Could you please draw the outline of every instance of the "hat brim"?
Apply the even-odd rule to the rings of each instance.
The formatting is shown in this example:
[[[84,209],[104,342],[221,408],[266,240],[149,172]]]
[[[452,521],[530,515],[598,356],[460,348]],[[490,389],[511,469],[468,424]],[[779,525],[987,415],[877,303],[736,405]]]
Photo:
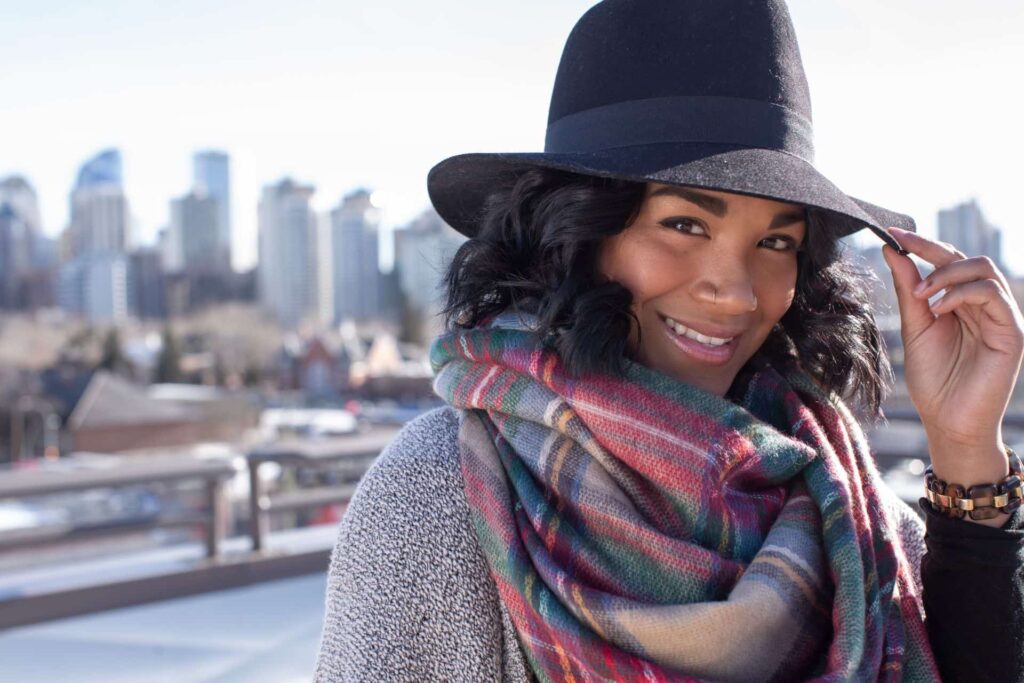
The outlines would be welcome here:
[[[778,150],[733,147],[727,145],[681,143],[636,146],[583,154],[516,153],[466,154],[451,157],[437,164],[428,174],[428,192],[435,209],[448,224],[467,236],[474,235],[485,208],[486,200],[494,189],[507,183],[527,169],[541,167],[601,177],[690,186],[749,195],[804,205],[830,212],[838,223],[838,232],[843,236],[868,227],[890,246],[900,246],[885,229],[891,226],[913,231],[917,228],[912,217],[846,195],[807,161]]]

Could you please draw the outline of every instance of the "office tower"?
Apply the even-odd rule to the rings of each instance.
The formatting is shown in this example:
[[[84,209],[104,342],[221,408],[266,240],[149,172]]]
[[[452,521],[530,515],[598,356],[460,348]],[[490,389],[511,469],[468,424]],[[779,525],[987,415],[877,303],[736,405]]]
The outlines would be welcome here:
[[[35,191],[25,178],[18,176],[10,176],[0,180],[0,278],[5,274],[15,278],[25,274],[34,268],[45,252],[45,245],[41,244],[43,238],[37,196]]]
[[[161,261],[161,266],[166,273],[176,273],[181,272],[184,266],[182,259],[182,251],[180,243],[180,236],[176,232],[172,231],[171,226],[166,226],[159,229],[157,233],[156,246],[159,252]]]
[[[62,263],[58,276],[58,303],[64,311],[94,321],[119,321],[128,316],[128,264],[126,254],[129,242],[129,211],[123,187],[122,159],[119,150],[110,149],[99,153],[81,166],[70,196],[70,223],[61,239]]]
[[[428,209],[408,225],[395,233],[395,266],[398,272],[399,285],[408,305],[422,316],[427,323],[426,335],[430,335],[440,331],[440,321],[437,316],[442,307],[444,295],[442,283],[447,268],[453,256],[466,238],[445,223],[433,209]]]
[[[168,272],[182,271],[195,274],[226,273],[230,271],[230,264],[227,260],[229,254],[223,248],[218,234],[220,215],[220,203],[214,198],[196,191],[192,191],[180,198],[174,199],[170,202],[171,220],[170,233],[172,237],[172,248],[179,250],[170,260],[180,267]]]
[[[316,221],[309,203],[315,191],[312,186],[300,185],[289,179],[264,187],[259,204],[258,217],[258,288],[260,302],[273,313],[284,326],[293,326],[314,311],[316,299]]]
[[[0,309],[12,309],[18,307],[18,297],[19,281],[29,256],[26,252],[28,230],[27,225],[9,204],[0,203]]]
[[[49,270],[53,269],[58,263],[58,251],[56,239],[42,234],[36,233],[33,237],[33,247],[32,251],[33,265],[35,269]]]
[[[128,310],[134,316],[141,319],[157,319],[166,317],[165,280],[160,251],[158,247],[143,247],[132,251],[128,258]]]
[[[90,321],[108,323],[122,321],[129,315],[128,284],[128,263],[126,255],[107,252],[84,255],[62,265],[59,273],[58,292],[58,303],[65,312],[82,317]]]
[[[1001,232],[986,220],[976,200],[972,199],[945,210],[940,210],[938,214],[938,223],[939,239],[953,245],[969,256],[987,255],[1002,269]]]
[[[125,253],[129,242],[129,217],[127,201],[123,189],[121,156],[117,149],[103,151],[85,163],[79,171],[76,183],[71,193],[71,218],[65,241],[66,257],[70,259],[98,253]]]
[[[19,176],[11,176],[0,180],[0,308],[22,308],[24,297],[23,286],[28,282],[36,263],[37,242],[41,238],[37,198],[33,189],[25,179]]]
[[[193,157],[193,190],[198,194],[212,198],[217,203],[216,220],[216,248],[218,261],[231,268],[231,241],[232,237],[231,220],[230,176],[230,162],[227,154],[219,151],[209,150],[195,153]]]
[[[40,235],[42,231],[41,221],[36,192],[29,182],[23,176],[13,175],[0,180],[0,206],[7,205],[24,223],[32,235]]]
[[[396,266],[402,291],[412,305],[423,310],[439,308],[443,297],[441,286],[445,270],[457,250],[467,239],[445,223],[433,209],[428,209],[408,225],[395,233]]]
[[[54,305],[56,253],[54,240],[43,234],[36,192],[28,181],[20,176],[10,176],[0,180],[0,308],[31,310]]]
[[[333,322],[337,323],[345,320],[367,320],[377,317],[379,312],[380,284],[378,236],[380,213],[371,201],[370,193],[363,188],[346,195],[340,204],[330,212],[329,226],[326,237],[328,243],[322,253],[329,253],[329,260],[321,264],[329,273],[329,292]]]

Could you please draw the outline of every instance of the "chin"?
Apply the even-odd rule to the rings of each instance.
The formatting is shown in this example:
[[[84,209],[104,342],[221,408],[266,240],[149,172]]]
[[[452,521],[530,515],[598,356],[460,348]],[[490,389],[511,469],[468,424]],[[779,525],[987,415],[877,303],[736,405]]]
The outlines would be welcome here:
[[[713,374],[696,373],[678,368],[653,368],[660,372],[671,377],[676,380],[696,387],[704,391],[720,396],[724,396],[731,386],[738,372],[731,369],[717,368],[721,371]]]

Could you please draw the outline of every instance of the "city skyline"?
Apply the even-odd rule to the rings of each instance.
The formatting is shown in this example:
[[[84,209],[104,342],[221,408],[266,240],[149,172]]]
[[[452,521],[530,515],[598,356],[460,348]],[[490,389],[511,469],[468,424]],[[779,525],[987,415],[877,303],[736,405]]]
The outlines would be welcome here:
[[[378,192],[384,231],[409,222],[428,205],[424,177],[432,164],[453,153],[540,150],[551,80],[567,30],[591,2],[521,3],[514,7],[467,7],[450,2],[423,7],[403,2],[325,7],[303,0],[285,8],[259,1],[240,8],[187,3],[178,12],[153,6],[118,8],[112,23],[104,2],[86,8],[54,1],[7,11],[0,19],[13,38],[0,48],[0,58],[15,67],[0,73],[0,87],[14,95],[0,104],[6,131],[0,176],[23,174],[39,193],[44,233],[53,238],[69,224],[68,199],[77,166],[107,146],[123,153],[125,190],[141,243],[152,243],[158,230],[170,224],[169,202],[192,189],[192,153],[213,148],[230,154],[235,266],[254,265],[258,197],[263,188],[287,176],[316,188],[311,205],[320,214],[328,211],[359,186]],[[815,105],[818,166],[848,193],[912,214],[925,234],[936,235],[937,212],[976,197],[990,222],[1004,230],[1008,267],[1024,272],[1014,253],[1024,253],[1012,161],[1024,148],[1019,136],[1007,134],[1020,118],[1023,94],[1006,86],[1024,55],[1019,39],[1024,16],[1020,3],[996,0],[966,15],[957,3],[913,0],[890,7],[878,0],[790,1]],[[175,34],[184,44],[157,37]]]
[[[23,176],[0,177],[0,310],[29,311],[54,306],[75,319],[119,324],[130,320],[174,319],[215,303],[256,302],[287,327],[310,325],[326,328],[347,322],[399,324],[408,338],[418,334],[421,296],[436,291],[446,252],[455,250],[448,237],[437,243],[443,232],[462,239],[430,209],[385,237],[380,234],[380,210],[367,189],[356,189],[328,213],[319,214],[309,205],[316,188],[286,179],[264,187],[259,206],[259,251],[255,269],[241,273],[232,270],[230,260],[231,225],[230,156],[210,149],[193,155],[193,186],[186,195],[169,200],[171,224],[159,232],[156,245],[139,244],[131,238],[128,202],[124,192],[122,158],[118,149],[106,149],[82,162],[70,197],[71,223],[56,239],[40,235],[36,191]],[[391,268],[380,268],[380,246],[411,230],[402,253]]]

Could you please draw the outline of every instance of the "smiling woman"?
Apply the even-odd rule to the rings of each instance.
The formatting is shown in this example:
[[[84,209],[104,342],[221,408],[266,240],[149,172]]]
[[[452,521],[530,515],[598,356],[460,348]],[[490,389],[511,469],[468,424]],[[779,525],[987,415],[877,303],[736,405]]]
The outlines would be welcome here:
[[[461,155],[438,163],[428,178],[432,201],[446,220],[469,237],[447,271],[447,330],[430,348],[436,390],[449,405],[408,425],[365,477],[345,516],[332,562],[318,680],[695,681],[841,680],[854,681],[1016,680],[1023,629],[1014,620],[1021,603],[1020,461],[1003,445],[999,425],[1024,352],[1022,317],[994,265],[913,234],[913,220],[842,193],[814,168],[809,99],[789,16],[781,0],[604,0],[583,16],[567,42],[555,84],[544,154]],[[839,238],[866,227],[883,240],[900,301],[908,387],[927,432],[934,470],[922,508],[928,527],[884,486],[847,399],[877,416],[889,368],[861,280],[844,259]],[[925,283],[902,247],[937,266]],[[946,298],[929,308],[926,297],[944,287]]]

